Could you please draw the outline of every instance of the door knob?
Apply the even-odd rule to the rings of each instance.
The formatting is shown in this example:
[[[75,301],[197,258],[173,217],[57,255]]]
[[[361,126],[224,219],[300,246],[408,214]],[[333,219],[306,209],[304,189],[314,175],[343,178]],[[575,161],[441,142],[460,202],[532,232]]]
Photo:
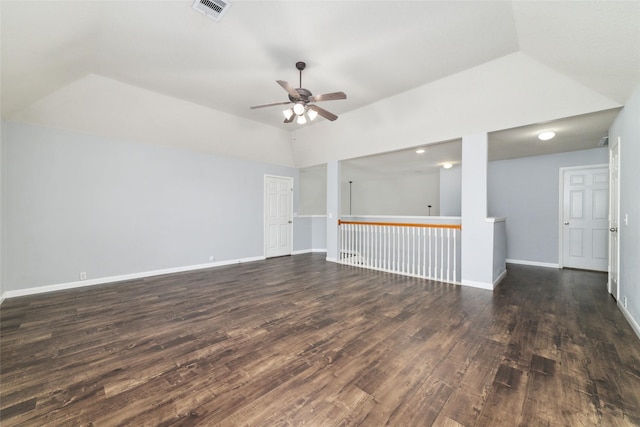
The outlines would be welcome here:
[[[610,232],[616,232],[619,230],[616,228],[612,227],[611,229],[610,227]]]
[[[564,224],[565,225],[569,225],[569,221],[565,221]]]
[[[293,222],[290,220],[287,222],[291,224]]]

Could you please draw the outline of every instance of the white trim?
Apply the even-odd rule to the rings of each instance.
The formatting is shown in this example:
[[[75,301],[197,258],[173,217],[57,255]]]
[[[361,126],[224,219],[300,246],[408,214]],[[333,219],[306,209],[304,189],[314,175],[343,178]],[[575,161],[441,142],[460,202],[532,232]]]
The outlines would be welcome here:
[[[457,220],[462,220],[462,217],[458,216],[413,216],[391,215],[340,215],[341,218],[384,218],[388,219],[392,218],[405,219],[436,219]]]
[[[621,147],[621,136],[617,136],[615,144],[613,146],[609,144],[609,169],[610,175],[609,186],[609,190],[611,190],[611,155],[613,147],[617,147],[617,183],[618,181],[616,198],[617,204],[616,208],[617,214],[617,218],[615,218],[618,229],[620,228],[620,189]],[[617,254],[616,259],[616,268],[617,276],[615,297],[619,299],[620,293],[620,250],[621,240],[619,234],[618,235],[616,249]],[[611,244],[609,244],[607,277],[607,289],[610,294],[613,295],[611,283]],[[613,226],[611,223],[612,220],[611,215],[612,211],[610,202],[608,215],[609,219],[609,227]],[[609,191],[609,199],[611,202],[611,191]],[[611,242],[611,236],[609,239],[609,243]]]
[[[505,278],[507,274],[507,270],[505,269],[493,283],[493,288],[497,287],[500,282]]]
[[[564,246],[563,248],[564,229],[563,225],[564,219],[564,174],[566,171],[588,169],[605,168],[609,171],[609,164],[598,164],[594,165],[589,165],[566,167],[559,167],[559,185],[558,198],[559,202],[558,221],[558,229],[559,235],[558,248],[558,268],[563,268],[564,266],[563,254]]]
[[[472,281],[468,280],[463,280],[461,284],[462,286],[466,286],[483,289],[493,291],[495,287],[495,284],[489,283]]]
[[[314,214],[312,215],[299,215],[295,216],[294,214],[294,217],[301,218],[325,218],[328,216],[325,214]]]
[[[10,291],[6,291],[3,297],[8,298],[18,297],[69,289],[117,282],[121,282],[130,280],[155,276],[190,271],[217,267],[241,263],[265,260],[264,256],[253,257],[202,264],[172,268],[107,277],[43,286]]]
[[[640,339],[640,324],[635,320],[631,314],[623,305],[619,299],[617,302],[618,307],[621,311],[639,339]]]
[[[549,268],[553,268],[557,269],[562,268],[558,265],[560,264],[532,261],[522,260],[510,259],[506,259],[506,263],[517,264],[525,265],[542,267]]]
[[[487,217],[486,219],[485,217],[485,222],[489,223],[506,222],[506,218],[504,217]]]
[[[326,261],[331,262],[338,263],[338,259],[333,257],[326,257]]]
[[[325,253],[328,251],[325,249],[306,249],[304,250],[300,250],[294,251],[293,250],[292,255],[297,255],[309,253]]]

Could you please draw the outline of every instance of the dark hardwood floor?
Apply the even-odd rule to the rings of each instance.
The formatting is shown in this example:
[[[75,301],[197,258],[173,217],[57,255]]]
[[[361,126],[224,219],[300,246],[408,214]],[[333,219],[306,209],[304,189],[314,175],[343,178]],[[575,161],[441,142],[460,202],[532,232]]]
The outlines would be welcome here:
[[[493,292],[404,277],[325,262],[323,255],[302,255],[6,300],[1,306],[1,426],[27,425],[129,425],[368,426],[640,426],[640,343],[605,289],[606,274],[510,265],[505,281]]]

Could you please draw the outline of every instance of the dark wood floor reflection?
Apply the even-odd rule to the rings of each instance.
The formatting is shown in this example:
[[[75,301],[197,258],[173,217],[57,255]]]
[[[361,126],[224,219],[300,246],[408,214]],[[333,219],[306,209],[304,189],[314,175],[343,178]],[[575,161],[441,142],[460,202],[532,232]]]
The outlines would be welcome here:
[[[509,265],[506,281],[494,292],[414,279],[327,263],[320,254],[297,256],[6,300],[1,306],[1,425],[122,425],[377,426],[611,426],[640,425],[640,343],[605,289],[606,274]]]

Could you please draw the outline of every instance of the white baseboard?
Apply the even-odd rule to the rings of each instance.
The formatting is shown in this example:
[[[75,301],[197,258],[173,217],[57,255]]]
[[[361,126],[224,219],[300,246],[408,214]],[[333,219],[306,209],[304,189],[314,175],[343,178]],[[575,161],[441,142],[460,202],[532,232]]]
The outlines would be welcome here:
[[[3,299],[37,294],[62,290],[66,290],[81,287],[112,283],[167,274],[191,271],[195,270],[218,267],[228,265],[264,260],[264,256],[253,257],[215,262],[181,267],[172,268],[107,277],[49,285],[5,292]]]
[[[493,283],[493,289],[495,289],[501,281],[505,278],[507,274],[507,270],[504,270],[499,276]]]
[[[306,250],[302,250],[294,251],[293,250],[292,255],[297,255],[309,253],[326,253],[326,249],[304,249]]]
[[[508,263],[526,265],[542,267],[559,269],[560,268],[559,264],[555,263],[548,263],[532,261],[520,260],[510,259],[506,259],[506,263]]]
[[[326,261],[337,263],[338,263],[338,259],[334,257],[326,257]]]
[[[621,311],[632,328],[640,340],[640,324],[636,321],[628,310],[624,307],[622,303],[618,300],[617,304]]]
[[[462,286],[466,286],[483,289],[493,291],[495,286],[494,284],[490,283],[479,282],[467,280],[462,280],[461,284]]]

